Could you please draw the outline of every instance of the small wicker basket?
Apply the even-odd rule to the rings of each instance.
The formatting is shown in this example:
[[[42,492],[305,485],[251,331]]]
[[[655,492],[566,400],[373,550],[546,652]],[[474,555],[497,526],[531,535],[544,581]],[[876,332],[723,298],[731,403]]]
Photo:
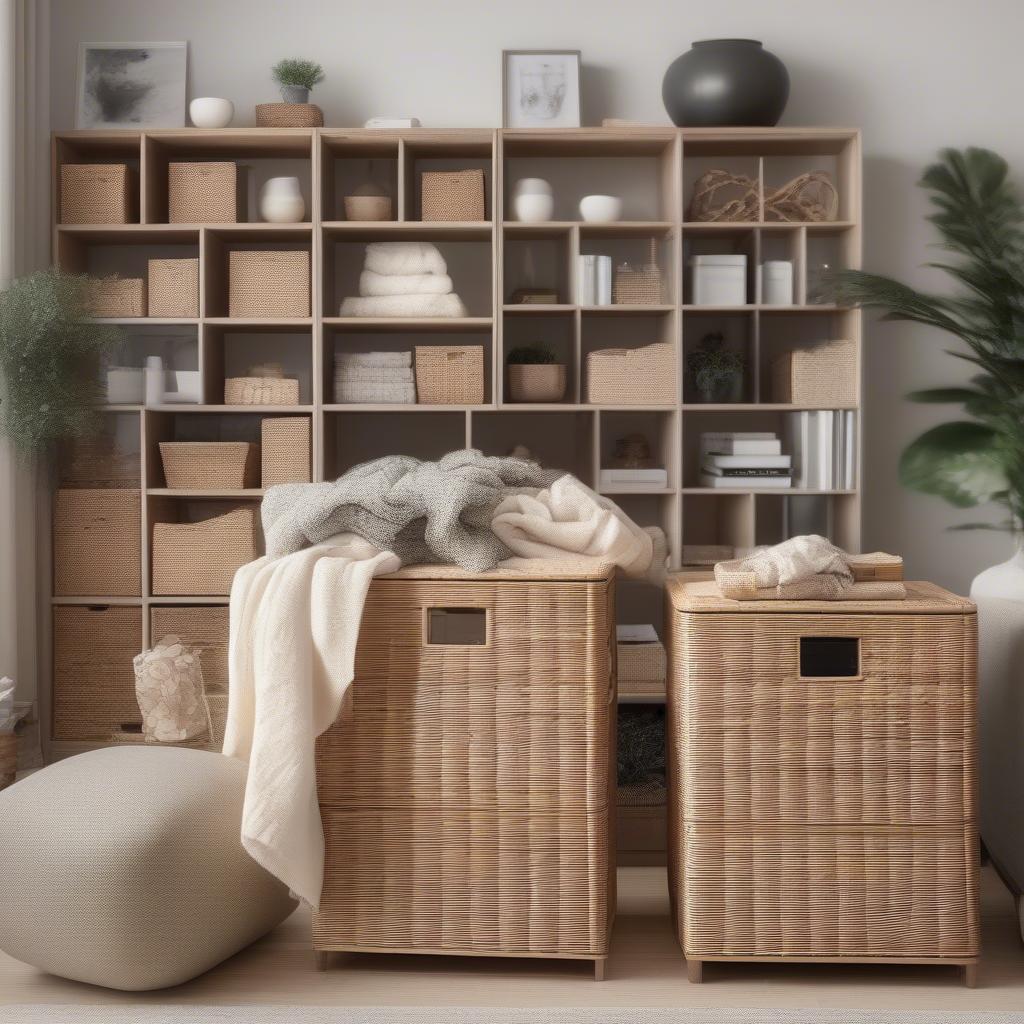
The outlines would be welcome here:
[[[240,377],[225,379],[224,400],[226,405],[283,406],[296,406],[299,401],[299,383],[296,378],[254,377]]]
[[[302,104],[278,102],[255,105],[256,122],[259,127],[322,127],[324,123],[322,109],[315,104],[306,103]]]
[[[587,401],[591,404],[624,405],[672,405],[676,397],[676,374],[673,347],[664,342],[633,349],[600,349],[587,354]]]
[[[168,219],[170,223],[196,224],[209,223],[237,223],[237,170],[234,162],[208,162],[170,163],[168,167]]]
[[[772,398],[775,403],[810,405],[822,407],[853,407],[856,403],[856,344],[851,340],[836,340],[813,348],[792,350],[784,354],[772,362]]]
[[[251,508],[241,508],[197,523],[154,523],[152,539],[152,590],[155,595],[228,595],[236,569],[255,558],[255,514]]]
[[[86,296],[86,304],[91,317],[145,317],[147,313],[146,292],[146,283],[143,279],[123,278],[116,276],[89,280]]]
[[[262,484],[264,488],[286,483],[305,483],[311,480],[311,422],[309,417],[267,418],[262,420],[261,428],[262,442]]]
[[[429,345],[415,347],[416,386],[418,402],[422,404],[463,405],[483,404],[484,398],[484,352],[482,346],[444,346]]]
[[[567,368],[565,364],[551,363],[547,364],[508,364],[509,397],[512,402],[550,403],[561,402],[565,395],[567,382]]]
[[[310,316],[310,255],[308,251],[294,250],[275,251],[255,250],[232,250],[229,254],[229,317],[267,317],[304,318]]]
[[[241,489],[259,486],[259,445],[247,442],[161,442],[159,446],[167,487],[173,489],[193,490],[212,489]]]
[[[180,259],[150,259],[148,265],[148,278],[149,316],[171,318],[197,318],[199,314],[199,261],[195,258]]]
[[[421,216],[422,221],[485,221],[485,181],[483,168],[454,171],[426,171],[422,173]]]
[[[141,596],[141,500],[139,491],[120,489],[83,489],[59,489],[55,495],[53,518],[53,553],[54,595],[59,596]]]
[[[61,166],[60,181],[60,223],[67,225],[106,224],[125,224],[130,222],[132,209],[129,166],[122,164],[65,164]]]
[[[616,269],[613,287],[613,304],[656,305],[662,302],[662,278],[661,269],[658,263],[657,240],[651,238],[648,262],[640,267],[626,266]]]

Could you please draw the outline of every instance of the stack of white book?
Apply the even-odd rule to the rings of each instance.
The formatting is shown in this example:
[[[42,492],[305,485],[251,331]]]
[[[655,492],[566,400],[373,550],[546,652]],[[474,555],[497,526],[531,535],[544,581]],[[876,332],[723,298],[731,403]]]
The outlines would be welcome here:
[[[782,452],[782,444],[776,433],[762,432],[708,432],[701,435],[700,453],[701,461],[700,486],[718,488],[763,488],[782,489],[791,487],[791,456]]]
[[[794,486],[802,489],[823,490],[850,490],[855,487],[856,419],[854,410],[819,410],[788,413],[785,418],[783,431],[787,449],[793,456]]]
[[[577,256],[577,304],[583,306],[599,306],[612,304],[612,260],[610,256],[587,254]]]

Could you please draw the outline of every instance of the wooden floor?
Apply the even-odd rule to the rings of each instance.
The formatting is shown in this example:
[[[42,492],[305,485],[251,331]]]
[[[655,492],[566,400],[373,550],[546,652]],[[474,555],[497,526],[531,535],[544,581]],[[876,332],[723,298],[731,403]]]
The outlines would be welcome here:
[[[309,944],[309,914],[300,910],[268,937],[191,984],[153,994],[121,994],[51,978],[0,954],[0,1003],[98,1004],[108,1002],[202,1004],[547,1006],[830,1007],[847,1009],[1018,1010],[1024,1009],[1024,952],[1015,929],[1013,900],[989,867],[983,873],[983,960],[978,989],[963,989],[958,971],[951,968],[842,966],[705,965],[705,984],[691,987],[685,979],[685,965],[670,928],[665,873],[659,868],[621,868],[619,874],[619,909],[606,982],[593,982],[590,963],[403,956],[338,955],[332,970],[318,974]]]

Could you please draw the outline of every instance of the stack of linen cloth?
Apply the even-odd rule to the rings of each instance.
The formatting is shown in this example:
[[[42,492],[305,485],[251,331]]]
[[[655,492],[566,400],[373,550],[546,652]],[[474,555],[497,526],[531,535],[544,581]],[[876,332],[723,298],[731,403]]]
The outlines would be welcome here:
[[[342,317],[466,317],[467,311],[459,296],[453,293],[453,285],[444,259],[437,247],[429,242],[404,241],[372,243],[367,246],[364,268],[360,276],[359,297],[345,297],[339,310]]]
[[[334,383],[334,394],[336,403],[415,404],[416,394],[411,352],[371,352],[365,353],[339,352],[335,354]]]

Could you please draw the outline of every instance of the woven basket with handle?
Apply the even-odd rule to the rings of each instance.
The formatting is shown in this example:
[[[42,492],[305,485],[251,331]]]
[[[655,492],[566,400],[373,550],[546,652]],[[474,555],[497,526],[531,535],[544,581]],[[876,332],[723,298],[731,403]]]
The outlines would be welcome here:
[[[108,224],[125,224],[130,221],[132,209],[131,183],[133,178],[125,164],[62,164],[60,176],[60,223],[67,225]]]
[[[421,404],[468,405],[482,404],[484,400],[484,351],[482,346],[428,346],[415,346],[416,387],[418,400]]]
[[[663,342],[633,349],[600,349],[587,354],[587,401],[592,404],[625,405],[669,405],[674,403],[676,395],[675,357],[672,346]]]
[[[153,528],[152,553],[152,590],[155,595],[228,595],[236,570],[255,558],[255,515],[252,509],[243,508],[196,523],[154,523]]]

